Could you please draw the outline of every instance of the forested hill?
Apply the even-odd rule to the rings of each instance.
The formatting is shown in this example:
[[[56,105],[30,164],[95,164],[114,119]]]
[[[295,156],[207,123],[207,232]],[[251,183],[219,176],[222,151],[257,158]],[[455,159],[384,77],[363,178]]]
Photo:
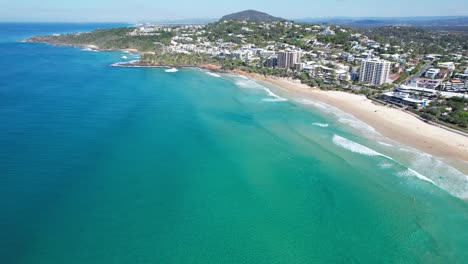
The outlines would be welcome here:
[[[240,12],[231,14],[223,16],[220,20],[220,21],[229,20],[243,20],[255,22],[269,22],[273,21],[284,20],[284,19],[277,17],[272,16],[266,13],[261,12],[253,10],[247,10]]]

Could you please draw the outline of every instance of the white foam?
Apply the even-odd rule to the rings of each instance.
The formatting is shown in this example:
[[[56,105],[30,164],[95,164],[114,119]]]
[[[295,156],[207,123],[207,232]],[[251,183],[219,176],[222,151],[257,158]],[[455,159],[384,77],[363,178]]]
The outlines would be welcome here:
[[[98,52],[98,50],[89,48],[83,48],[80,50],[85,51],[94,52]]]
[[[435,185],[437,184],[432,180],[425,176],[410,168],[406,169],[408,170],[398,173],[399,176],[412,177],[416,177],[422,180],[427,181]]]
[[[380,135],[374,128],[363,122],[358,119],[352,115],[344,112],[332,106],[316,101],[301,98],[296,102],[303,104],[312,106],[322,112],[334,115],[338,120],[338,122],[345,124],[355,129],[360,131],[364,131],[372,135]]]
[[[407,155],[411,155],[411,157],[407,159],[409,163],[408,167],[412,168],[422,174],[426,176],[435,182],[437,186],[445,190],[451,194],[462,199],[468,194],[468,176],[445,162],[439,158],[433,156],[415,149],[410,149]]]
[[[206,74],[207,74],[214,77],[218,78],[222,77],[220,75],[212,72],[206,72]]]
[[[124,59],[128,59],[128,57],[127,56],[123,56],[120,58]]]
[[[379,144],[383,146],[389,147],[393,147],[393,145],[389,144],[384,142],[378,141]]]
[[[334,134],[333,141],[335,144],[340,146],[355,153],[361,154],[369,156],[381,156],[393,161],[400,165],[404,166],[404,165],[396,161],[390,157],[371,149],[364,146],[360,144]],[[408,170],[398,173],[399,176],[412,176],[431,183],[438,186],[434,181],[425,176],[410,168],[406,168]],[[382,168],[389,168],[393,165],[385,163],[381,163],[380,166]]]
[[[170,73],[174,73],[179,71],[175,68],[170,68],[172,69],[166,69],[165,72]]]
[[[235,82],[236,85],[242,88],[259,89],[265,88],[263,86],[254,81],[247,79],[249,80],[239,80]]]
[[[262,101],[271,102],[279,102],[286,101],[288,100],[284,98],[279,96],[274,93],[269,89],[265,87],[262,88],[267,92],[267,93],[269,97],[273,97],[271,98],[266,98],[262,99]]]
[[[385,162],[381,162],[379,165],[380,168],[384,169],[388,169],[394,167],[394,164],[389,163]]]
[[[132,64],[138,62],[138,60],[133,60],[131,61],[127,61],[117,62],[110,65],[113,67],[151,67],[149,66],[144,66],[134,65]]]
[[[345,113],[340,117],[339,117],[338,121],[342,123],[352,127],[358,130],[362,131],[366,131],[375,134],[373,133],[377,134],[376,130],[372,127],[365,123],[359,120],[350,114]]]
[[[334,143],[357,153],[368,155],[378,155],[383,156],[391,160],[397,164],[406,168],[412,168],[405,171],[400,175],[412,176],[431,183],[453,195],[462,199],[468,199],[468,176],[464,174],[440,159],[406,146],[404,148],[398,145],[393,145],[380,141],[376,141],[381,145],[388,148],[395,152],[401,152],[393,155],[402,155],[401,159],[406,161],[403,164],[391,158],[366,147],[339,137],[334,137]],[[378,139],[381,135],[375,129],[351,115],[329,105],[315,101],[306,99],[297,99],[298,103],[309,105],[322,112],[332,114],[338,118],[338,121],[358,130],[366,133],[371,138]],[[388,165],[380,164],[381,168],[386,169]]]
[[[333,143],[350,151],[356,153],[368,156],[380,156],[385,157],[391,160],[393,160],[393,159],[385,155],[367,147],[355,142],[342,137],[335,134],[333,137]]]
[[[262,101],[269,102],[279,102],[288,101],[287,99],[280,96],[271,91],[270,89],[266,87],[251,79],[245,78],[241,78],[242,80],[238,79],[244,76],[235,76],[238,77],[236,81],[235,82],[236,85],[242,88],[253,89],[259,89],[264,90],[267,94],[268,98],[263,98]]]
[[[324,128],[329,126],[329,124],[323,123],[318,123],[317,122],[313,123],[314,126],[323,127]]]

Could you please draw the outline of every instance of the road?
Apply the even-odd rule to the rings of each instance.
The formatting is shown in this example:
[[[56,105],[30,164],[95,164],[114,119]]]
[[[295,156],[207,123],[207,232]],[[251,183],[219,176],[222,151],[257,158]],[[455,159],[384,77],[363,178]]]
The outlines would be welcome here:
[[[432,63],[427,63],[423,65],[418,72],[414,74],[409,76],[403,83],[406,83],[413,80],[418,78],[422,76],[422,74],[426,72],[426,71],[432,67],[433,67]]]

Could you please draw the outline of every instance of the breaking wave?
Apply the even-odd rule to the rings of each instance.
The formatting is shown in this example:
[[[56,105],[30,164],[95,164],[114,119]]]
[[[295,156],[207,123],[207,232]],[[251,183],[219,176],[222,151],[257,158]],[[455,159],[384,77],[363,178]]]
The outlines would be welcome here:
[[[288,100],[284,98],[279,96],[274,93],[269,89],[265,87],[262,88],[267,92],[267,93],[270,98],[266,98],[262,99],[263,101],[272,102],[279,102],[286,101]]]
[[[380,156],[393,160],[393,159],[385,155],[367,147],[360,144],[337,135],[333,135],[333,143],[352,152],[368,156]]]
[[[329,124],[323,123],[319,123],[315,122],[317,123],[313,123],[314,126],[323,127],[323,128],[328,127],[329,127]]]
[[[400,172],[398,174],[399,176],[410,177],[416,177],[422,180],[427,181],[435,185],[437,184],[432,180],[425,176],[410,168],[409,167],[406,171]]]
[[[309,105],[325,113],[334,115],[340,123],[344,124],[357,130],[366,132],[373,135],[380,135],[374,128],[363,122],[358,119],[352,115],[344,112],[332,106],[319,102],[312,100],[301,98],[297,102],[305,105]]]
[[[378,156],[386,158],[391,162],[381,162],[377,165],[382,169],[398,169],[395,175],[402,177],[415,177],[419,179],[430,183],[446,191],[452,195],[465,200],[468,200],[468,177],[461,172],[429,154],[417,151],[418,150],[411,150],[412,155],[407,157],[405,153],[405,159],[410,162],[406,165],[388,156],[360,144],[337,135],[333,135],[333,143],[352,152],[368,156]]]
[[[175,68],[170,68],[172,69],[166,69],[165,72],[170,73],[174,73],[179,71]]]
[[[80,50],[84,51],[97,52],[98,52],[98,50],[89,48],[83,48]]]
[[[222,77],[220,75],[212,72],[206,72],[206,74],[207,74],[214,77],[218,78]]]
[[[238,87],[250,89],[255,89],[264,90],[267,94],[268,98],[263,98],[262,101],[269,102],[279,102],[288,101],[287,99],[280,96],[274,93],[268,88],[264,86],[253,80],[243,76],[238,76],[237,81],[235,81],[235,83]],[[245,78],[240,78],[243,77]]]
[[[393,145],[380,141],[378,143],[383,146],[388,147],[393,147]]]

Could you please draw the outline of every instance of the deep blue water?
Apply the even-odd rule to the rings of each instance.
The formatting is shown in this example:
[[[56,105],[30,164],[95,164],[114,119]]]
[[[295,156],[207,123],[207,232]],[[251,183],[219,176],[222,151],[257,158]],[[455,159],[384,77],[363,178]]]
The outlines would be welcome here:
[[[167,74],[163,69],[109,67],[112,63],[122,61],[123,52],[92,52],[74,48],[19,42],[28,36],[78,31],[117,26],[109,24],[3,24],[0,28],[0,263],[9,263],[337,263],[463,263],[468,257],[468,204],[460,198],[467,195],[468,185],[466,176],[439,159],[383,138],[369,127],[350,116],[328,106],[282,94],[273,87],[234,75],[213,76],[196,69],[186,69]],[[285,99],[269,96],[272,91]],[[420,174],[428,178],[435,184],[421,179]]]

